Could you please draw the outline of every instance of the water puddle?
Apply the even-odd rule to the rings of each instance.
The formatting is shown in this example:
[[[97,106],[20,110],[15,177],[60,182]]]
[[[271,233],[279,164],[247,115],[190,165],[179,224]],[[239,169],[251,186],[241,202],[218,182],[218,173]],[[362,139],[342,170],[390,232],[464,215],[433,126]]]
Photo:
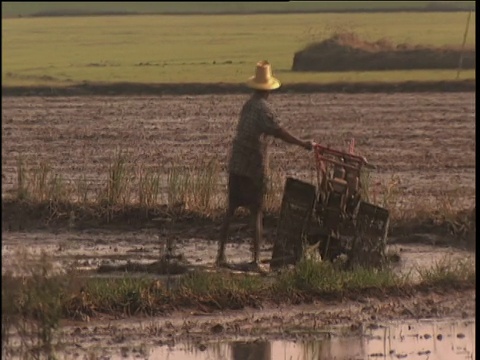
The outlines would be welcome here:
[[[140,359],[197,360],[330,360],[393,359],[442,360],[475,359],[475,320],[463,320],[461,321],[422,321],[371,327],[362,331],[361,335],[351,336],[342,336],[334,335],[327,340],[269,341],[260,339],[192,345],[178,344],[174,347],[145,347],[143,351],[123,349],[121,353],[111,354],[105,353],[98,358],[107,359]]]

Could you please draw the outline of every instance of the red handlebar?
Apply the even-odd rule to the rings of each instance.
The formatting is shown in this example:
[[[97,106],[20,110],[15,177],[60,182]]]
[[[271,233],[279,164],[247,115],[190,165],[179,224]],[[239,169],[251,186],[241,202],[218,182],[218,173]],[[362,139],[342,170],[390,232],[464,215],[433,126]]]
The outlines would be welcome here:
[[[333,155],[345,157],[355,160],[359,162],[364,166],[371,169],[377,168],[373,165],[368,163],[367,159],[364,157],[352,154],[347,153],[326,147],[321,145],[317,143],[313,143],[313,149],[317,157],[321,157],[320,160],[328,161],[333,163],[337,163],[340,165],[348,167],[353,167],[350,165],[341,163],[335,160],[329,159],[324,157],[323,154],[325,153]]]

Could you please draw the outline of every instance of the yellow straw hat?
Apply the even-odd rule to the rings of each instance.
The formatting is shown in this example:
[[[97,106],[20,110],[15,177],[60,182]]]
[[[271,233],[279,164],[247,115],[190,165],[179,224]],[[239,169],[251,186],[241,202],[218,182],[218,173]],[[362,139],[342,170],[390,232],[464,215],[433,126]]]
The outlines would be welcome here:
[[[278,89],[281,85],[280,81],[272,76],[272,72],[270,63],[265,60],[257,63],[256,66],[255,76],[249,78],[246,83],[248,87],[259,90],[271,90]]]

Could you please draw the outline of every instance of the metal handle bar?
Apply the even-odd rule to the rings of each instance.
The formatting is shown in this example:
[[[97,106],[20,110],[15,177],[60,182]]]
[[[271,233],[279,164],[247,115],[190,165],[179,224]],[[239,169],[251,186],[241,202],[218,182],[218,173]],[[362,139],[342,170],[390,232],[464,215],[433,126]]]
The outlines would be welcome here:
[[[318,155],[322,156],[322,160],[328,161],[340,165],[348,167],[352,167],[347,164],[323,157],[323,153],[328,153],[333,155],[342,156],[348,156],[348,158],[361,162],[364,167],[371,169],[376,169],[375,165],[368,163],[367,159],[364,157],[352,154],[347,154],[343,152],[323,146],[317,143],[313,142],[313,149]]]

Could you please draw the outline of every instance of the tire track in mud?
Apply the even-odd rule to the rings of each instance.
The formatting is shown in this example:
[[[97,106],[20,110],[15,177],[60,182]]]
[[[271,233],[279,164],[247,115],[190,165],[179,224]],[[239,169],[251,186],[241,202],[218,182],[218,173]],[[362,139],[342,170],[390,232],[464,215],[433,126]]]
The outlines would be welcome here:
[[[199,160],[216,158],[224,171],[228,151],[240,109],[248,95],[220,95],[178,96],[155,96],[2,97],[2,171],[5,177],[1,187],[3,192],[12,187],[16,176],[16,158],[18,154],[25,156],[29,165],[45,160],[66,179],[80,179],[83,175],[99,184],[104,179],[116,150],[123,149],[130,154],[132,162],[165,170],[172,165],[200,166]],[[445,194],[455,196],[459,207],[473,205],[475,184],[475,93],[399,93],[390,94],[273,94],[271,100],[278,112],[282,123],[300,137],[313,139],[324,144],[341,148],[351,136],[355,138],[357,151],[379,167],[374,178],[386,183],[395,175],[401,179],[400,193],[406,200],[427,201]],[[271,165],[285,174],[311,180],[313,163],[311,154],[275,140],[271,150]]]

